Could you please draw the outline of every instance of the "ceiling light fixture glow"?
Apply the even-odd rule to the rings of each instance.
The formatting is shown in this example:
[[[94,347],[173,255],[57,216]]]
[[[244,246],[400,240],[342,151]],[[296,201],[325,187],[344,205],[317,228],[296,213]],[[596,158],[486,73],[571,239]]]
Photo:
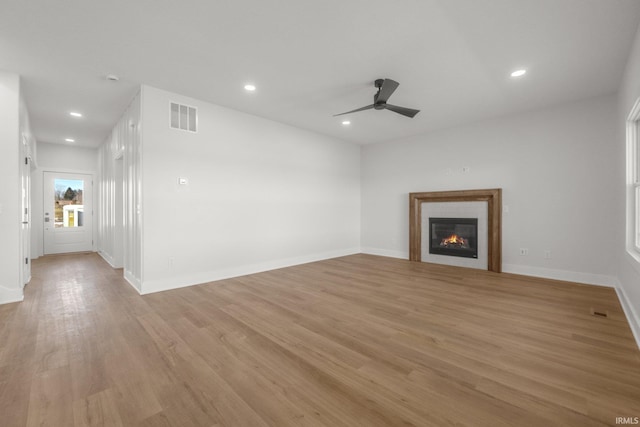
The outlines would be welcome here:
[[[343,122],[342,120],[342,125],[343,125],[347,126],[351,124],[352,123],[348,120],[344,120]]]
[[[75,140],[71,138],[66,138],[65,141],[71,143],[75,142]]]
[[[74,117],[79,117],[77,118],[83,117],[83,114],[82,114],[78,112],[73,112],[73,111],[68,114]]]
[[[255,91],[256,90],[256,86],[252,84],[246,84],[244,87],[245,90],[251,92]]]
[[[521,69],[514,71],[511,73],[511,77],[520,77],[524,75],[527,71],[524,69]]]

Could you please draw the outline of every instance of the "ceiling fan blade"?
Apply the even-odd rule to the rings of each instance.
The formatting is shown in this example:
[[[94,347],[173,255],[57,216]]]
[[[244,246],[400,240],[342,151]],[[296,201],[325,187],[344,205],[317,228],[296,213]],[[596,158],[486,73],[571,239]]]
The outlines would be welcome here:
[[[396,89],[399,85],[399,83],[393,80],[389,79],[385,79],[383,83],[379,93],[377,95],[376,102],[381,103],[386,102]]]
[[[420,112],[420,110],[418,110],[402,107],[397,106],[389,104],[385,104],[385,108],[392,111],[408,117],[413,118],[416,114]]]
[[[333,117],[361,111],[362,111],[375,108],[374,107],[374,104],[370,105],[360,108],[346,112],[334,115],[335,116]]]

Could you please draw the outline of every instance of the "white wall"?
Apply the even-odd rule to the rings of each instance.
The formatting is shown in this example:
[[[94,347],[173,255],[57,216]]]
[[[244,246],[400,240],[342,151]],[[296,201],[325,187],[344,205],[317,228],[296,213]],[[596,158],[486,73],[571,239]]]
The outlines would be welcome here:
[[[19,163],[20,125],[19,109],[20,101],[20,80],[18,75],[11,73],[0,71],[0,115],[2,122],[0,129],[0,190],[0,303],[19,301],[23,299],[22,285],[20,281],[20,271],[22,267],[20,249],[20,230],[22,219],[20,209],[21,204]]]
[[[619,204],[617,175],[611,171],[619,167],[619,160],[611,149],[615,142],[615,97],[609,96],[568,105],[471,124],[395,142],[365,146],[362,150],[362,244],[364,252],[408,258],[408,196],[409,192],[493,188],[503,188],[503,204],[510,208],[503,216],[503,271],[613,286],[617,274],[615,261],[617,208]],[[519,248],[529,248],[529,256],[519,256]],[[552,259],[544,259],[544,250],[551,250]],[[469,173],[462,173],[462,167],[470,167]]]
[[[360,179],[358,146],[183,96],[144,86],[142,94],[143,169],[143,293],[150,292],[358,252],[360,244]],[[198,134],[174,130],[169,126],[170,101],[198,107]],[[188,178],[188,186],[177,185],[178,176]]]
[[[95,180],[97,169],[97,149],[67,145],[37,142],[37,167],[31,174],[32,190],[32,208],[31,253],[33,259],[43,255],[43,175],[45,171],[71,172],[93,174]],[[94,221],[94,236],[96,232],[96,221]],[[96,201],[94,195],[94,206]]]
[[[612,171],[617,180],[617,194],[622,202],[616,218],[617,229],[619,238],[616,249],[618,276],[620,282],[619,295],[628,317],[637,342],[640,346],[640,261],[627,253],[625,246],[626,227],[625,212],[626,177],[625,173],[626,161],[626,145],[625,130],[626,120],[635,102],[640,96],[640,28],[639,30],[629,57],[624,77],[619,89],[618,104],[618,119],[616,123],[618,132],[618,138],[613,148],[616,155],[616,168]]]

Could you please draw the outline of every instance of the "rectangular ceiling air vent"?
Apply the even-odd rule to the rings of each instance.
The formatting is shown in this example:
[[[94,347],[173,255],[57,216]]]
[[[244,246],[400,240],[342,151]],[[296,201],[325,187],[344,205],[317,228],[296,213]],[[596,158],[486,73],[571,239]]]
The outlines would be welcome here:
[[[197,108],[175,103],[171,103],[170,110],[171,111],[170,124],[171,128],[193,132],[197,132]]]

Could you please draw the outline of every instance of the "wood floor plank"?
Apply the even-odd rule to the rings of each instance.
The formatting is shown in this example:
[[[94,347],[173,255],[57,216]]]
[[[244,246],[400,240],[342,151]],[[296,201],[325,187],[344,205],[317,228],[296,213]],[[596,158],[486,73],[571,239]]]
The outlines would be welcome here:
[[[33,262],[33,279],[25,290],[25,302],[0,306],[0,425],[11,427],[36,426],[242,426],[522,426],[615,426],[616,417],[640,417],[640,355],[614,289],[364,255],[354,255],[185,288],[141,296],[95,253],[46,256]],[[590,315],[591,308],[608,311],[607,319]]]
[[[111,394],[107,391],[103,391],[98,393],[91,395],[73,402],[74,424],[77,427],[125,427],[121,419],[115,403],[112,399]]]
[[[73,424],[73,416],[71,390],[70,373],[68,365],[59,368],[36,372],[33,376],[29,404],[28,417],[26,425],[30,427],[35,426],[41,427],[46,426],[59,426]]]

